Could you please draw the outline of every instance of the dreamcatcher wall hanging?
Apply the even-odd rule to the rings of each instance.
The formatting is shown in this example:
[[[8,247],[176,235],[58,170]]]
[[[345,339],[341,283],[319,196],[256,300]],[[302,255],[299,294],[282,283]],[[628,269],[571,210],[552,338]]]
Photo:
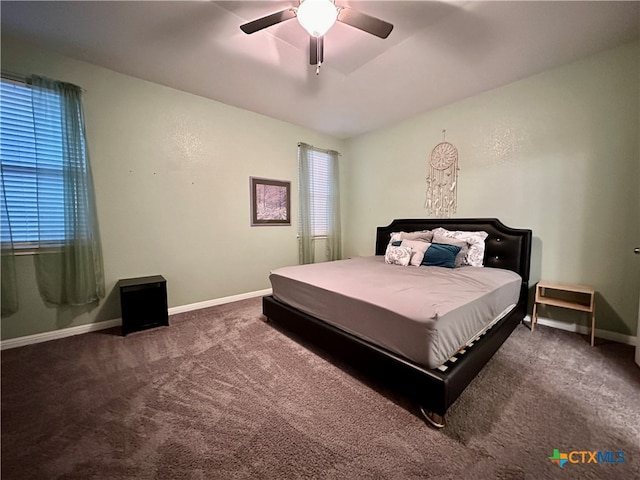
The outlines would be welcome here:
[[[431,153],[429,164],[429,172],[426,179],[427,183],[427,187],[425,207],[431,215],[440,218],[447,218],[457,211],[457,192],[458,162],[458,153],[456,147],[452,144],[445,141],[446,130],[443,130],[443,141],[435,146]]]

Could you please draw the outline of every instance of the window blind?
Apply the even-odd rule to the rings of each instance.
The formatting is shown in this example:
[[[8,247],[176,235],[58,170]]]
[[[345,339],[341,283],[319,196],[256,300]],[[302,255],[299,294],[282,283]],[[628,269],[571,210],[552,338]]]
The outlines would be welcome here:
[[[55,244],[65,238],[63,157],[62,152],[62,113],[59,102],[53,102],[59,108],[49,108],[34,119],[32,92],[29,86],[14,83],[2,80],[0,84],[0,155],[6,207],[11,223],[11,233],[15,248],[32,247],[38,244]],[[3,243],[11,240],[6,219],[3,217],[1,237]],[[34,133],[38,127],[38,142]],[[55,93],[48,94],[57,97]]]
[[[310,178],[310,203],[309,207],[310,211],[311,233],[313,237],[326,236],[328,231],[329,200],[331,195],[330,174],[329,170],[330,166],[330,156],[326,152],[310,149],[307,154],[308,155]]]

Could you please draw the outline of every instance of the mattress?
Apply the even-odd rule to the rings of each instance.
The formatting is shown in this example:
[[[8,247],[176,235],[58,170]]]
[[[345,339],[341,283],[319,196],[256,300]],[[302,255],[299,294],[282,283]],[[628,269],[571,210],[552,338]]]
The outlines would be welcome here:
[[[521,277],[512,271],[495,268],[465,266],[452,269],[440,267],[388,265],[384,261],[384,256],[372,256],[322,263],[278,268],[271,272],[270,277],[274,298],[356,336],[428,368],[437,368],[469,341],[516,305],[520,294]]]

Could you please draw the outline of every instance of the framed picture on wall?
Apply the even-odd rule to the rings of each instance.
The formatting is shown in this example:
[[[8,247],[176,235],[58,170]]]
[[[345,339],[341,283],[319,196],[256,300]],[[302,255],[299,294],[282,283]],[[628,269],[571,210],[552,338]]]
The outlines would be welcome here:
[[[250,177],[251,215],[251,226],[278,225],[291,225],[290,213],[291,211],[290,182],[263,178]]]

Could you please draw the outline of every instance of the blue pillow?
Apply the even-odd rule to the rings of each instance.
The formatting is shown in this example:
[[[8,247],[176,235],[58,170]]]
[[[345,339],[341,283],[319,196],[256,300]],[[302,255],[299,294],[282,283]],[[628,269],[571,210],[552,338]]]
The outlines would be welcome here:
[[[447,244],[432,244],[427,250],[422,261],[421,265],[430,266],[440,266],[450,268],[454,268],[456,255],[460,252],[461,247]]]

